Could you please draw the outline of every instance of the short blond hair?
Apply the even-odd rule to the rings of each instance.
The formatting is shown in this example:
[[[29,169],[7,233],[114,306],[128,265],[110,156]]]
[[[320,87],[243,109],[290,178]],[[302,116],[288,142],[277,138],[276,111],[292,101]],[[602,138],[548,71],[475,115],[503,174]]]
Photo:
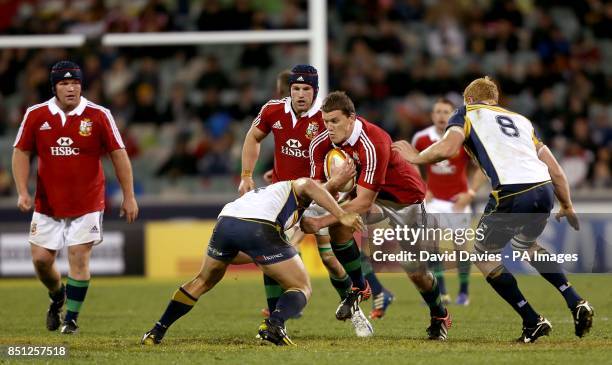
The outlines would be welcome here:
[[[499,99],[499,92],[496,84],[488,76],[484,76],[486,77],[476,79],[469,84],[465,89],[463,94],[465,103],[468,103],[467,99],[470,97],[472,98],[472,102],[480,102],[489,100],[493,100],[497,103]]]

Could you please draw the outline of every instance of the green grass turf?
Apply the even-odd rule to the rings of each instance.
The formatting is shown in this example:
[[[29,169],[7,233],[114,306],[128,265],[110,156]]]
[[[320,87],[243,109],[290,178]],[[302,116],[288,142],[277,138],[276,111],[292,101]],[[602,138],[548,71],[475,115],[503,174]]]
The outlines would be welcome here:
[[[428,325],[428,312],[415,290],[405,277],[395,274],[382,275],[382,281],[396,294],[397,299],[383,320],[374,322],[375,337],[368,339],[356,339],[350,324],[336,321],[334,315],[337,297],[326,278],[313,279],[314,295],[302,318],[288,322],[287,330],[299,348],[280,348],[261,344],[254,338],[261,319],[260,310],[265,304],[260,275],[228,273],[218,287],[201,298],[195,308],[170,329],[162,345],[154,347],[139,346],[140,337],[160,316],[174,290],[180,285],[181,281],[153,281],[137,278],[93,278],[79,323],[82,332],[72,337],[46,331],[44,323],[48,300],[41,284],[34,280],[0,280],[0,344],[68,344],[70,353],[68,359],[43,358],[45,362],[79,363],[148,364],[232,363],[247,364],[373,364],[433,364],[578,363],[585,364],[612,363],[612,336],[609,320],[612,315],[612,275],[575,275],[570,278],[574,285],[596,308],[595,326],[585,339],[574,337],[571,316],[560,294],[539,276],[518,276],[519,284],[534,307],[554,324],[551,336],[542,338],[535,344],[519,344],[512,342],[520,333],[520,318],[493,291],[478,274],[471,277],[472,304],[468,307],[449,306],[454,318],[447,343],[425,341],[425,329]],[[447,285],[453,295],[457,287],[456,275],[447,274]],[[22,359],[0,357],[0,363]],[[369,313],[370,301],[361,305]]]

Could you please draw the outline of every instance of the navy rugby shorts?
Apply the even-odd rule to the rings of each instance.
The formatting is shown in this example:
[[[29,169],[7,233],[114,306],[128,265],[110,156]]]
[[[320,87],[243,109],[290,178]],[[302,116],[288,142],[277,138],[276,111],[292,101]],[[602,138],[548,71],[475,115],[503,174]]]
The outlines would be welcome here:
[[[218,219],[208,246],[207,252],[208,256],[221,261],[229,262],[235,258],[239,251],[244,252],[252,258],[257,264],[264,265],[272,264],[284,261],[291,258],[297,254],[297,250],[285,240],[284,233],[279,226],[267,221],[253,219],[222,216]]]
[[[527,248],[532,245],[545,228],[551,211],[554,205],[554,194],[551,181],[541,183],[506,185],[492,192],[484,213],[477,228],[483,231],[484,240],[475,241],[475,251],[495,253],[499,253],[509,241],[513,239],[513,246],[521,248]]]

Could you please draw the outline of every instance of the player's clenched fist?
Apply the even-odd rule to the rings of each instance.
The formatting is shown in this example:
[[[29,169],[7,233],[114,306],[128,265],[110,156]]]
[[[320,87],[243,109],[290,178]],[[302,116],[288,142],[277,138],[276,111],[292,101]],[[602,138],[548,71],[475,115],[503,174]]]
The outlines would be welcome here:
[[[406,141],[404,140],[399,140],[401,141],[397,141],[392,144],[392,149],[398,152],[402,158],[412,163],[414,159],[418,154],[418,151],[411,145]]]
[[[20,194],[18,198],[18,202],[17,203],[18,209],[23,212],[26,212],[32,209],[32,199],[30,195],[28,194]]]
[[[352,212],[350,213],[345,213],[340,216],[340,223],[346,226],[350,227],[355,231],[361,231],[364,229],[364,225],[363,221],[361,217],[358,213]]]

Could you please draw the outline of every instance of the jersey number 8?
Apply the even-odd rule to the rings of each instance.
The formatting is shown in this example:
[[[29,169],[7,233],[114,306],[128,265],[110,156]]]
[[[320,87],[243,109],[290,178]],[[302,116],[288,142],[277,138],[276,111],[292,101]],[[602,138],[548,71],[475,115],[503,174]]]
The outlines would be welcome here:
[[[502,132],[506,135],[510,137],[519,137],[519,131],[512,120],[508,117],[507,116],[497,115],[495,118],[497,123],[498,123]]]

